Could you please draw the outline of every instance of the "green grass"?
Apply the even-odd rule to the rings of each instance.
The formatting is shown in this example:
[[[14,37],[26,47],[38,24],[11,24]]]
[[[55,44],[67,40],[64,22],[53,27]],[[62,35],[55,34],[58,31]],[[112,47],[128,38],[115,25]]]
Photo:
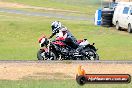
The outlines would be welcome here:
[[[40,35],[41,36],[45,31],[47,34],[48,30],[50,34],[50,31],[45,28],[48,28],[47,25],[50,26],[50,23],[48,23],[48,19],[43,18],[43,20],[41,21],[42,18],[36,18],[28,17],[13,15],[12,16],[8,14],[9,15],[1,15],[0,18],[1,19],[0,24],[0,36],[1,34],[0,43],[1,41],[0,46],[1,50],[0,51],[0,58],[4,60],[7,59],[18,59],[25,60],[23,59],[30,60],[35,60],[36,56],[36,52],[38,49],[37,45],[38,41],[37,41]],[[32,52],[32,56],[31,54]]]
[[[46,6],[56,5],[57,3],[62,4],[68,5],[66,4],[71,5],[80,6],[81,5],[85,6],[89,5],[93,4],[91,5],[95,4],[99,4],[101,0],[36,0],[38,1],[34,0],[27,0],[29,1],[25,0],[3,0],[5,1],[18,2],[22,3],[26,3],[36,5],[40,5],[44,6],[46,4],[50,4]]]
[[[75,80],[21,80],[15,81],[1,80],[0,83],[0,88],[63,88],[61,87],[66,88],[130,88],[132,87],[131,83],[129,84],[86,84],[83,86],[78,85]]]
[[[100,3],[99,5],[100,1],[98,0],[36,0],[38,1],[34,0],[5,0],[3,1],[14,2],[25,4],[28,5],[37,6],[51,8],[59,9],[63,10],[63,9],[65,10],[78,11],[82,13],[90,14],[94,14],[96,9],[100,8]]]
[[[98,52],[99,55],[101,60],[131,60],[132,56],[131,53],[132,49],[131,44],[132,46],[132,35],[124,31],[120,32],[113,29],[96,26],[91,22],[87,21],[78,21],[66,20],[51,18],[39,17],[27,16],[10,14],[0,13],[0,60],[37,60],[36,55],[37,52],[39,48],[38,39],[43,34],[49,36],[51,32],[50,27],[51,22],[55,20],[60,20],[65,26],[69,28],[69,29],[77,39],[80,39],[87,38],[90,42],[91,43],[95,42],[96,43],[96,47],[99,49]]]

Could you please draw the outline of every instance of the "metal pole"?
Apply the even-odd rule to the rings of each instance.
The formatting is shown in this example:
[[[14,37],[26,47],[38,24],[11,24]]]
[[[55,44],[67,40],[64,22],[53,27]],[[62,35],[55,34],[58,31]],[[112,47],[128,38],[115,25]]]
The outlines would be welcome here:
[[[109,1],[109,9],[110,7],[110,0]]]
[[[101,10],[102,8],[102,0],[101,1]]]

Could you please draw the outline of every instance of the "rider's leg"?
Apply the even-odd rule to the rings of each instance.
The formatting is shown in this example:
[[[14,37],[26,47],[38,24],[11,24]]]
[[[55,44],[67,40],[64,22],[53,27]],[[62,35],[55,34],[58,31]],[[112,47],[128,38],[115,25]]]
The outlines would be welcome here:
[[[73,48],[76,49],[78,46],[77,42],[76,44],[75,41],[72,40],[72,38],[66,38],[65,40],[66,44],[67,44]]]

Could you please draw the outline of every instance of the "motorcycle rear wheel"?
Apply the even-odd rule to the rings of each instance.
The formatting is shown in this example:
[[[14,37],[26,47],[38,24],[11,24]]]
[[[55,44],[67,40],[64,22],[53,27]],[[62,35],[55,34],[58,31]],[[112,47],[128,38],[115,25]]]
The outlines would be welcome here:
[[[85,50],[85,55],[83,60],[99,60],[99,55],[92,49],[88,49],[90,50]]]

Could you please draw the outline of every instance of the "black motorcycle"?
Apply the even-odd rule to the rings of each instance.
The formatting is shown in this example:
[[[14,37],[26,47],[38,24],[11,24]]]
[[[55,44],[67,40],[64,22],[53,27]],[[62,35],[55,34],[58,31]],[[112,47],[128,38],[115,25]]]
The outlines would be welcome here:
[[[96,54],[97,49],[94,46],[94,42],[91,46],[91,44],[83,45],[84,46],[80,45],[79,44],[80,43],[84,41],[79,42],[78,44],[78,46],[77,48],[73,48],[66,44],[63,38],[59,38],[53,41],[51,41],[45,37],[43,37],[39,39],[39,43],[41,48],[39,50],[37,54],[38,61],[39,60],[99,60],[99,57],[97,53]],[[77,51],[78,50],[80,51]]]

